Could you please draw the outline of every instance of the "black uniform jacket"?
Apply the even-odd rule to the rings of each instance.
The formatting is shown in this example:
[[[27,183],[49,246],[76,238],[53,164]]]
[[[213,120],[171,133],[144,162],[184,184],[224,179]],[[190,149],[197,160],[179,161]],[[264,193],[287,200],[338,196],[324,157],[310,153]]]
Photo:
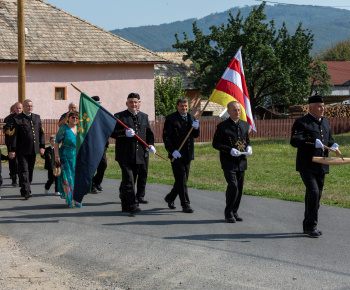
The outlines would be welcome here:
[[[246,147],[250,145],[249,132],[249,125],[247,122],[240,120],[236,125],[230,117],[228,119],[218,124],[212,143],[214,148],[220,151],[220,160],[222,169],[228,170],[239,171],[243,171],[247,169],[247,158],[244,154],[238,157],[234,157],[230,154],[232,147],[242,152],[246,152]]]
[[[45,148],[45,139],[44,132],[41,121],[40,116],[36,114],[31,114],[31,117],[26,116],[24,113],[22,113],[13,118],[13,128],[10,132],[10,139],[9,141],[10,145],[9,152],[16,152],[17,155],[25,155],[38,154],[40,149],[41,148]]]
[[[329,167],[328,165],[312,162],[312,156],[328,156],[328,150],[322,151],[324,150],[315,148],[315,140],[318,139],[325,145],[331,147],[335,143],[332,136],[330,126],[328,120],[323,118],[320,123],[315,117],[308,113],[307,115],[296,120],[293,125],[292,130],[290,144],[294,147],[298,148],[297,152],[296,167],[296,171],[302,172],[310,170],[312,172],[316,174],[325,174],[329,173]]]
[[[146,160],[149,156],[149,152],[146,150],[146,146],[134,137],[126,137],[125,132],[125,128],[118,123],[117,123],[111,137],[116,139],[115,152],[115,160],[122,164],[145,164]],[[154,145],[154,135],[150,127],[148,116],[147,114],[140,112],[137,113],[137,119],[128,109],[119,113],[115,114],[116,117],[128,127],[134,130],[136,135],[137,135],[144,141],[149,145]]]
[[[54,149],[49,146],[45,148],[45,150],[44,155],[40,156],[44,159],[45,159],[45,164],[44,168],[47,170],[53,170],[55,162],[54,151]]]
[[[183,141],[192,127],[192,123],[195,121],[195,117],[192,115],[187,113],[187,123],[178,111],[177,111],[167,116],[164,124],[163,135],[163,140],[165,147],[168,152],[168,156],[171,160],[173,158],[172,153],[176,150],[178,150]],[[190,161],[194,159],[194,138],[198,138],[200,134],[200,130],[193,129],[189,137],[184,145],[180,151],[183,159],[187,161]]]
[[[9,134],[6,134],[5,132],[8,130],[10,130],[10,132],[13,128],[13,124],[12,119],[17,115],[15,114],[11,114],[9,115],[4,119],[4,123],[6,123],[6,124],[3,128],[4,133],[5,133],[5,145],[8,146],[9,146]]]

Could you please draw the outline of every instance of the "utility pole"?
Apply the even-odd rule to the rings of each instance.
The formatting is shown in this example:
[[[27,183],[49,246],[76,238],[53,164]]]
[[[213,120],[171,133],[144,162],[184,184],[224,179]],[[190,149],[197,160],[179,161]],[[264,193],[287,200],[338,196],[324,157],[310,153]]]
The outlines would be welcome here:
[[[24,0],[17,0],[17,13],[18,35],[18,101],[22,103],[24,102],[25,98],[25,33],[24,10]]]

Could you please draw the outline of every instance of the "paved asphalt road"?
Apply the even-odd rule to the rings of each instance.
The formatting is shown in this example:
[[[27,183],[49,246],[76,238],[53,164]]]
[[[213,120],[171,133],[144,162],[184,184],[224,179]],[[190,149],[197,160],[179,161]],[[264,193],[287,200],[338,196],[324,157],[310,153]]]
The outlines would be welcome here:
[[[350,234],[349,209],[321,206],[319,222],[323,235],[319,238],[310,238],[301,234],[304,203],[299,203],[249,196],[243,197],[239,213],[244,219],[242,223],[228,224],[223,220],[224,193],[190,189],[191,204],[196,211],[192,214],[181,213],[178,199],[176,210],[169,210],[163,199],[171,187],[166,185],[148,184],[146,197],[151,203],[141,206],[143,211],[134,217],[122,212],[116,193],[121,180],[106,179],[103,184],[104,192],[96,195],[89,194],[84,199],[82,209],[72,209],[66,208],[63,200],[55,196],[45,196],[43,184],[46,180],[47,171],[35,171],[32,189],[34,197],[26,201],[19,197],[19,188],[11,188],[8,176],[8,167],[3,169],[4,184],[0,193],[2,197],[0,201],[0,234],[8,235],[18,241],[32,255],[52,264],[65,267],[76,273],[95,279],[103,279],[107,288],[117,287],[135,289],[350,289]]]

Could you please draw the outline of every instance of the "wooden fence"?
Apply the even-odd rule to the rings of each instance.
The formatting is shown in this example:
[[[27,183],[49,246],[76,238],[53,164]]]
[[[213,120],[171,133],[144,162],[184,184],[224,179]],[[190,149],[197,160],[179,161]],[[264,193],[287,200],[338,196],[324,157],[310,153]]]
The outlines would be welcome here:
[[[291,128],[295,120],[293,119],[274,119],[270,120],[255,120],[255,124],[258,132],[251,131],[250,136],[251,139],[258,138],[274,139],[275,138],[290,138]],[[201,132],[200,137],[195,139],[196,142],[211,142],[215,132],[217,124],[221,122],[222,120],[210,118],[200,119],[200,128]],[[331,118],[330,121],[332,132],[335,135],[342,134],[350,132],[350,118]],[[42,121],[45,133],[45,137],[46,143],[49,143],[49,137],[56,134],[58,129],[57,123],[58,119],[47,119]],[[155,136],[155,143],[162,143],[162,133],[164,122],[164,120],[160,120],[151,122],[151,126]],[[4,145],[4,135],[1,129],[0,136],[0,144]],[[115,140],[111,138],[109,143],[113,144]]]

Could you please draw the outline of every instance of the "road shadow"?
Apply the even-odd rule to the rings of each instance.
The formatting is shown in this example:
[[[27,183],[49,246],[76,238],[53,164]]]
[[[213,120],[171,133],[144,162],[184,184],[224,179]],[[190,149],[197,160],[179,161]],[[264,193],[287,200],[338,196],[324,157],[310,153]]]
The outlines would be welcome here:
[[[246,240],[244,242],[251,242],[248,240],[257,239],[276,239],[303,238],[308,237],[304,234],[300,233],[272,233],[252,234],[248,234],[243,233],[239,234],[219,234],[197,235],[193,235],[173,237],[164,237],[164,239],[173,240],[185,240],[212,241],[219,242],[217,241],[238,240]]]

